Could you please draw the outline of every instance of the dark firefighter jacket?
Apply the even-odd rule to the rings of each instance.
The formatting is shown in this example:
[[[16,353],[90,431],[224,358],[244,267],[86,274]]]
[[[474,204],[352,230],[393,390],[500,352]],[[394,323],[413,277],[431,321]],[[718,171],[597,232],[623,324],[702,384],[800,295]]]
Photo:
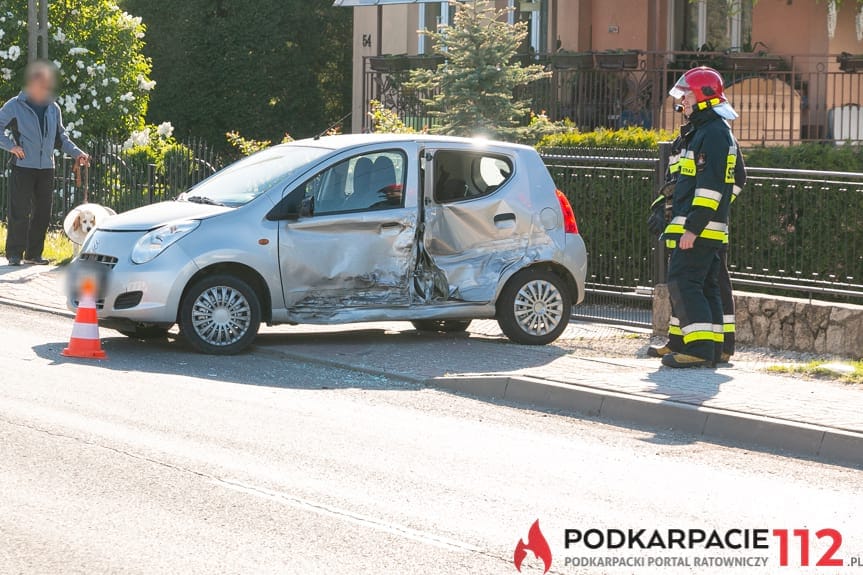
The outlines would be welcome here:
[[[672,198],[671,220],[665,229],[663,236],[669,248],[674,248],[685,231],[692,231],[698,238],[697,242],[706,242],[720,246],[728,241],[728,220],[730,204],[742,188],[746,178],[742,157],[728,124],[711,109],[694,112],[690,118],[693,131],[685,136],[685,145],[675,163],[670,164],[669,170],[677,175]]]

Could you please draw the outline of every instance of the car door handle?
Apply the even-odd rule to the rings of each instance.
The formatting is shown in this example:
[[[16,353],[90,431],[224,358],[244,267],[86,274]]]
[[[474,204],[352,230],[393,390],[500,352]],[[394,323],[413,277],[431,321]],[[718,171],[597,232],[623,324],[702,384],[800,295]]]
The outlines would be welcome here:
[[[397,234],[404,229],[405,225],[400,222],[385,222],[380,225],[380,235],[392,235]]]
[[[517,216],[513,213],[502,213],[494,215],[494,224],[498,224],[509,221],[515,221]]]

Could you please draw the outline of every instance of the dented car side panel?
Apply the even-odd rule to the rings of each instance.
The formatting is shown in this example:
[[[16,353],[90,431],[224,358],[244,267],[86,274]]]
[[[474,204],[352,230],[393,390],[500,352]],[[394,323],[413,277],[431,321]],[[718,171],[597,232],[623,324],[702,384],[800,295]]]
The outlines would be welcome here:
[[[406,154],[406,181],[403,192],[404,207],[378,210],[316,215],[282,223],[279,233],[279,257],[288,321],[308,323],[329,323],[340,317],[349,320],[365,317],[369,311],[376,309],[408,308],[411,304],[410,282],[415,266],[415,242],[418,216],[417,199],[418,168],[415,159],[417,152],[415,145],[408,143],[394,148]],[[366,147],[335,157],[328,167],[356,156],[394,150],[393,145],[383,148]]]
[[[435,264],[447,278],[449,299],[468,302],[493,302],[506,280],[517,271],[537,262],[554,261],[564,247],[565,241],[555,196],[548,191],[555,188],[543,165],[537,177],[531,178],[532,170],[524,163],[530,160],[517,152],[489,147],[482,152],[509,158],[514,172],[501,187],[487,196],[444,203],[433,201],[434,167],[426,170],[426,230],[422,245]],[[426,149],[427,156],[433,163],[436,150]],[[476,151],[467,147],[464,152]]]

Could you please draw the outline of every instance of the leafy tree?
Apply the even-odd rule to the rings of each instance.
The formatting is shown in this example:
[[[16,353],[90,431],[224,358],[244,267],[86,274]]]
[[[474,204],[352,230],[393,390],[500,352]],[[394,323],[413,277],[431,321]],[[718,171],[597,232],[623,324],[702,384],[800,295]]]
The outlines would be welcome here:
[[[414,129],[404,123],[395,112],[383,106],[381,102],[377,100],[371,100],[369,104],[370,107],[369,116],[372,122],[372,131],[375,133],[416,133]]]
[[[332,0],[250,0],[243,2],[223,0],[122,0],[127,9],[141,15],[147,27],[148,41],[145,51],[154,61],[154,78],[158,83],[152,97],[148,118],[155,124],[169,119],[176,127],[178,135],[191,134],[228,147],[224,134],[233,130],[256,140],[279,141],[286,132],[301,137],[319,134],[350,111],[352,51],[352,10],[332,7]]]
[[[530,100],[514,98],[514,93],[520,88],[549,75],[541,65],[524,66],[514,60],[519,47],[528,34],[527,23],[521,22],[511,25],[506,22],[506,10],[496,10],[491,0],[469,0],[465,2],[454,2],[456,10],[452,26],[425,32],[433,41],[436,53],[447,59],[434,70],[416,70],[411,73],[410,87],[435,95],[426,101],[437,121],[432,131],[443,134],[462,135],[485,134],[499,138],[518,139],[530,112]]]
[[[115,0],[61,0],[51,2],[49,16],[49,53],[60,70],[60,95],[58,102],[63,110],[64,120],[73,136],[84,140],[99,135],[127,136],[130,131],[142,125],[153,83],[149,78],[150,64],[142,52],[144,31],[141,20],[121,10]],[[4,101],[17,93],[23,81],[23,72],[27,62],[27,0],[0,0],[0,98]]]

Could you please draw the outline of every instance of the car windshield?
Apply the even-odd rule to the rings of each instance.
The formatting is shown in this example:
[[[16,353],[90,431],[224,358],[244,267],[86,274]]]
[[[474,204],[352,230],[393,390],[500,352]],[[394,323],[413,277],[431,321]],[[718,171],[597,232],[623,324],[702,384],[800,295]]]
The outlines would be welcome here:
[[[221,205],[233,207],[244,205],[270,189],[279,182],[298,172],[316,160],[329,153],[329,149],[295,146],[280,146],[265,150],[237,162],[218,172],[179,196],[176,200],[215,205]]]

